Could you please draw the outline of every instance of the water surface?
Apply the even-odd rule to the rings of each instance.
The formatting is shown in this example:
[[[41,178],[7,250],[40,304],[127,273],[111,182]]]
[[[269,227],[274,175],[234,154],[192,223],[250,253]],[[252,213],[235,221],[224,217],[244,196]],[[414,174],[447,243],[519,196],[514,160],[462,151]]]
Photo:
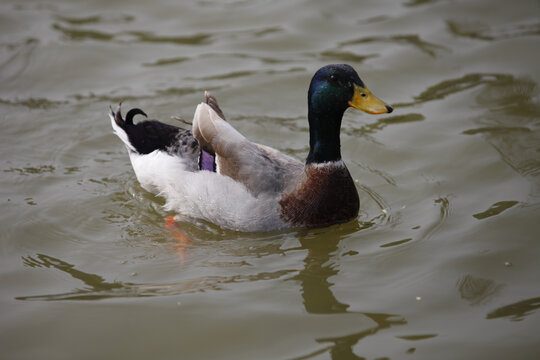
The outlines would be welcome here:
[[[535,359],[540,351],[540,286],[540,216],[540,3],[536,1],[356,1],[276,0],[124,1],[114,0],[93,2],[4,0],[0,5],[0,140],[1,156],[0,343],[4,359],[94,359],[98,358],[165,359]],[[205,89],[213,92],[233,125],[245,135],[303,160],[307,153],[306,90],[313,72],[324,64],[345,62],[355,67],[371,90],[396,108],[392,114],[374,117],[351,110],[344,117],[342,135],[342,155],[358,185],[362,210],[357,220],[330,228],[259,234],[236,233],[198,222],[167,223],[162,199],[145,192],[137,183],[125,150],[110,128],[107,108],[123,100],[126,107],[141,107],[152,117],[173,123],[172,114],[190,118]]]

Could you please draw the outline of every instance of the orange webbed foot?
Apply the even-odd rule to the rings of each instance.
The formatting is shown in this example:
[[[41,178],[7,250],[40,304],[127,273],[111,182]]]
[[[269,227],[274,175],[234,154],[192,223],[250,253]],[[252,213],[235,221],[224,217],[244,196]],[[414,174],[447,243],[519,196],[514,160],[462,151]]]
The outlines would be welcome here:
[[[167,216],[165,219],[165,227],[178,243],[175,245],[178,254],[182,263],[183,263],[187,254],[187,247],[191,244],[191,240],[181,231],[181,228],[176,221],[173,216]]]

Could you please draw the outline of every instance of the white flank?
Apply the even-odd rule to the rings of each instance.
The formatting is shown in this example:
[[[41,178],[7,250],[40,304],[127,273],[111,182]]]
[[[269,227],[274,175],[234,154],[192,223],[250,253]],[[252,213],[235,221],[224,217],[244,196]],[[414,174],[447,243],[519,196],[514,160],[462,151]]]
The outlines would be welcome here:
[[[278,199],[264,196],[254,197],[243,184],[239,183],[228,177],[207,171],[187,172],[182,159],[170,155],[162,151],[157,150],[149,154],[141,155],[130,152],[130,158],[138,180],[145,189],[164,197],[166,201],[165,209],[175,211],[181,214],[208,221],[215,224],[232,230],[252,232],[257,231],[268,231],[284,228],[285,224],[280,217]]]

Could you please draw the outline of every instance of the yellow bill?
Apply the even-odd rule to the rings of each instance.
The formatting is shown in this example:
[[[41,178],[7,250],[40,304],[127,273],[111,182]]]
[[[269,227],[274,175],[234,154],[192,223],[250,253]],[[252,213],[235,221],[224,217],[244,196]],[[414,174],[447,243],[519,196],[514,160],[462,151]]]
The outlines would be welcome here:
[[[349,102],[349,105],[355,108],[371,114],[377,114],[390,113],[394,110],[392,107],[372,94],[368,89],[360,86],[354,83],[354,94],[352,98]]]

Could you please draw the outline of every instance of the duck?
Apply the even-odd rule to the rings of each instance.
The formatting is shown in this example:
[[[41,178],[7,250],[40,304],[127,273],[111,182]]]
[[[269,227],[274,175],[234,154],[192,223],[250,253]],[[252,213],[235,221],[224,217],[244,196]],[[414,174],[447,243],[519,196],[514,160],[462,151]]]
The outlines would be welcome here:
[[[137,180],[144,189],[165,198],[165,210],[175,212],[177,216],[206,221],[225,229],[244,232],[262,232],[301,228],[319,228],[352,221],[359,216],[360,202],[355,183],[341,156],[340,133],[344,112],[351,107],[372,114],[392,113],[393,108],[370,92],[355,70],[348,64],[325,65],[314,73],[308,89],[309,153],[304,162],[268,146],[250,141],[230,124],[212,93],[205,92],[204,101],[197,105],[193,118],[191,130],[154,120],[132,121],[136,115],[147,116],[140,108],[130,109],[123,118],[120,104],[116,110],[110,109],[110,119],[113,131],[126,146]]]

